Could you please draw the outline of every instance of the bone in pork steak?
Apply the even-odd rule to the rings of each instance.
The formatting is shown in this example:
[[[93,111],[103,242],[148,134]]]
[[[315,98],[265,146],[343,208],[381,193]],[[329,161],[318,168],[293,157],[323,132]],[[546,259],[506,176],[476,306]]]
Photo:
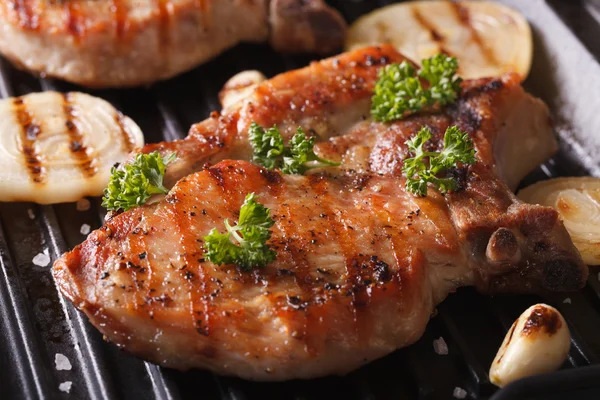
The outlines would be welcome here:
[[[513,187],[529,170],[557,150],[544,104],[523,92],[516,75],[465,82],[459,102],[441,111],[417,115],[389,124],[375,122],[369,118],[369,100],[379,67],[404,58],[390,47],[375,47],[348,53],[276,77],[259,85],[249,98],[194,126],[186,140],[149,146],[145,150],[178,151],[179,161],[169,172],[172,183],[193,170],[201,170],[179,180],[163,200],[116,215],[55,263],[53,271],[61,292],[82,310],[109,340],[139,356],[165,366],[181,369],[197,367],[256,380],[279,380],[347,373],[363,364],[416,341],[422,335],[435,305],[460,286],[474,286],[482,293],[568,291],[582,287],[588,271],[553,209],[520,203],[503,180]],[[460,190],[443,196],[431,188],[425,198],[407,193],[400,169],[407,152],[404,142],[426,124],[433,132],[431,148],[440,148],[445,128],[454,124],[472,136],[478,163],[455,171]],[[254,192],[276,220],[270,244],[277,252],[277,260],[263,268],[244,273],[234,265],[217,267],[204,259],[202,238],[214,227],[222,228],[224,218],[235,220],[246,193]],[[342,166],[312,171],[308,176],[284,175],[249,163],[250,151],[246,135],[251,120],[267,127],[277,123],[288,137],[299,124],[318,137],[317,153],[342,162]]]
[[[324,4],[322,0],[106,0],[99,1],[81,0],[54,1],[45,0],[0,0],[0,52],[23,68],[46,75],[93,87],[112,87],[140,85],[169,78],[208,60],[240,42],[270,42],[275,49],[290,52],[309,52],[330,53],[342,46],[347,26],[338,12]]]

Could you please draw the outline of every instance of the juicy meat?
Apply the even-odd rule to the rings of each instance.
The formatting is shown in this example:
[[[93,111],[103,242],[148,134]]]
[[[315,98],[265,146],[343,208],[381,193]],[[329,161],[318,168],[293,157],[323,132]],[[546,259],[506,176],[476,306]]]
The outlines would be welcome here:
[[[0,2],[0,52],[20,66],[38,73],[93,87],[112,87],[140,85],[172,77],[210,59],[239,42],[257,42],[270,41],[277,50],[292,52],[314,52],[329,53],[340,47],[344,40],[346,25],[339,13],[324,4],[322,0],[126,0],[99,1],[79,0],[58,1],[38,0],[7,0]]]
[[[460,122],[461,126],[471,132],[485,132],[488,150],[494,154],[487,154],[489,163],[510,189],[514,190],[522,179],[559,149],[552,132],[548,109],[543,102],[524,92],[517,75],[507,74],[500,78],[472,80],[463,83],[464,94],[458,103],[444,113],[413,117],[391,124],[375,123],[369,117],[370,101],[378,70],[384,65],[406,59],[389,46],[368,48],[347,53],[312,64],[305,68],[288,72],[261,83],[261,76],[247,72],[238,74],[226,84],[223,94],[229,89],[241,89],[258,84],[246,98],[192,127],[187,138],[177,141],[146,145],[142,152],[160,151],[165,155],[176,151],[179,159],[167,170],[166,185],[172,187],[181,177],[224,159],[251,159],[252,150],[247,139],[247,131],[253,120],[265,128],[277,124],[286,140],[292,137],[299,125],[317,137],[316,151],[323,156],[343,160],[345,168],[399,174],[406,151],[405,141],[419,130],[421,125],[444,118],[448,122]]]
[[[537,292],[575,290],[584,284],[588,271],[553,209],[520,203],[500,177],[515,182],[556,149],[544,104],[524,93],[515,75],[465,82],[459,102],[441,112],[421,114],[385,125],[368,119],[369,97],[380,66],[404,59],[390,47],[362,49],[260,83],[250,98],[193,127],[187,140],[148,146],[145,150],[178,151],[179,161],[169,172],[172,183],[194,170],[198,171],[178,181],[167,196],[160,201],[112,217],[83,243],[57,261],[53,270],[61,292],[89,316],[90,320],[114,343],[146,359],[177,369],[201,367],[250,379],[277,380],[346,373],[363,364],[416,341],[423,332],[435,305],[460,286],[476,286],[480,292]],[[460,189],[444,196],[431,189],[424,199],[407,193],[400,169],[407,152],[404,142],[426,124],[434,134],[430,148],[440,148],[444,130],[454,124],[471,135],[476,148],[477,164],[453,171]],[[263,268],[243,273],[235,265],[217,267],[204,259],[202,238],[214,227],[223,230],[223,219],[235,220],[246,193],[255,192],[276,219],[270,244],[277,252],[277,260]],[[277,123],[288,138],[298,125],[318,137],[320,155],[343,162],[341,166],[317,170],[306,176],[282,175],[242,160],[251,156],[245,133],[252,120],[266,127]],[[525,156],[524,143],[533,143],[541,154],[527,153],[534,161],[514,159],[509,168],[507,154]]]

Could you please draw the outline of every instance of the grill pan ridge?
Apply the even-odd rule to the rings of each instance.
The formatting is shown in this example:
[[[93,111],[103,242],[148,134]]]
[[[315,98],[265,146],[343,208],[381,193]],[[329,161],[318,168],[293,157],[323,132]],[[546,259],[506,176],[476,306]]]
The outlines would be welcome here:
[[[43,206],[27,203],[0,203],[0,355],[0,399],[140,399],[179,400],[196,398],[231,400],[271,399],[451,399],[456,386],[466,390],[468,399],[600,399],[600,269],[592,267],[587,286],[580,292],[541,299],[536,296],[480,296],[471,288],[461,289],[438,306],[438,314],[431,320],[423,337],[415,344],[374,362],[346,376],[279,383],[255,383],[198,370],[183,373],[161,368],[133,357],[105,342],[84,316],[58,294],[48,267],[37,267],[30,262],[36,254],[46,252],[52,260],[85,239],[79,232],[82,223],[98,229],[105,215],[98,199],[91,199],[91,209],[77,212],[74,203]],[[529,176],[525,184],[550,177],[590,174],[600,176],[600,49],[600,0],[503,0],[502,2],[522,12],[532,24],[535,51],[531,73],[525,84],[527,90],[550,105],[561,142],[561,152]],[[35,78],[16,69],[0,58],[0,98],[44,90],[72,91],[81,90],[106,99],[140,125],[148,143],[183,138],[191,124],[202,120],[219,107],[217,93],[230,76],[244,69],[257,69],[269,76],[306,65],[314,56],[282,56],[262,45],[247,44],[228,51],[213,61],[171,80],[146,88],[120,90],[88,91],[64,82]],[[541,300],[557,307],[568,322],[572,335],[572,346],[567,360],[558,373],[524,379],[498,391],[488,380],[488,369],[504,335],[516,317],[528,306]],[[339,9],[349,22],[369,11],[393,1],[336,0],[329,2]],[[441,337],[448,343],[449,355],[435,354],[432,342]],[[56,354],[65,355],[72,365],[71,370],[57,370]],[[66,382],[72,383],[69,394],[58,387]]]

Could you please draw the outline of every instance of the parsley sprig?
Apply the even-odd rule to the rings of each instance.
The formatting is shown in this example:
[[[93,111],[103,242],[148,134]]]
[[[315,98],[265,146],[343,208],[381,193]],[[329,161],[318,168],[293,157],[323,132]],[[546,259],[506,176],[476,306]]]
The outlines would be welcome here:
[[[168,189],[163,184],[163,180],[167,165],[176,158],[176,154],[173,153],[167,157],[161,157],[158,151],[147,154],[138,154],[132,164],[127,164],[120,167],[113,167],[111,170],[111,177],[108,185],[104,192],[102,206],[111,211],[122,210],[126,211],[134,207],[139,206],[145,203],[151,195],[168,193]]]
[[[451,177],[439,178],[437,174],[450,169],[456,167],[458,162],[465,164],[474,164],[476,160],[472,141],[467,133],[463,133],[455,126],[450,127],[445,131],[444,140],[444,149],[440,152],[428,152],[424,150],[423,146],[432,136],[431,130],[424,125],[416,136],[406,142],[410,152],[415,156],[411,158],[405,159],[402,171],[407,178],[406,187],[409,192],[421,196],[426,196],[428,183],[430,183],[442,193],[455,190],[457,186],[456,180]],[[429,165],[425,162],[429,159]]]
[[[441,106],[455,102],[460,92],[460,84],[463,80],[456,75],[459,64],[456,58],[440,54],[438,54],[432,57],[422,60],[422,66],[419,72],[419,76],[429,82],[428,92],[430,101],[438,102]]]
[[[266,129],[253,122],[249,130],[249,139],[254,151],[252,161],[263,166],[268,169],[272,169],[279,168],[283,174],[303,174],[309,169],[340,165],[340,163],[324,159],[317,156],[314,152],[315,138],[313,137],[308,138],[300,126],[286,147],[277,126]]]
[[[417,72],[406,60],[399,64],[391,64],[386,66],[379,71],[379,76],[375,86],[371,107],[371,114],[376,121],[386,122],[401,119],[410,114],[425,108],[438,104],[442,106],[455,102],[460,92],[460,84],[462,80],[456,75],[458,68],[458,62],[456,58],[438,54],[430,58],[422,60],[422,68]],[[419,78],[425,79],[429,84],[428,88],[423,87]]]
[[[285,150],[283,139],[277,127],[275,126],[266,130],[254,122],[250,125],[249,134],[249,139],[254,152],[253,154],[252,161],[263,166],[268,169],[275,169],[280,163],[280,159],[283,155]]]
[[[246,271],[256,267],[262,267],[276,259],[276,253],[266,243],[271,237],[270,229],[275,222],[270,216],[270,210],[256,201],[255,193],[251,193],[246,196],[243,204],[240,209],[240,216],[236,226],[230,226],[228,219],[225,219],[224,223],[227,233],[221,233],[214,227],[204,239],[205,258],[217,265],[234,264]]]

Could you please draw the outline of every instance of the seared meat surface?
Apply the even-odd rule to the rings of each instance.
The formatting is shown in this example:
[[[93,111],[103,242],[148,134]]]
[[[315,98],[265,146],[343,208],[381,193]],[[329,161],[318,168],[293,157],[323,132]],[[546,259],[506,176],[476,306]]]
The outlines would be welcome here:
[[[247,131],[253,120],[265,128],[277,124],[286,140],[291,138],[299,125],[319,139],[314,149],[321,157],[344,161],[343,169],[391,173],[399,175],[407,150],[404,142],[418,131],[422,125],[437,124],[436,138],[443,133],[449,123],[459,123],[460,128],[471,132],[484,132],[488,150],[495,154],[486,154],[487,160],[504,182],[514,191],[523,177],[541,164],[557,151],[558,146],[551,129],[548,109],[543,102],[525,93],[516,74],[507,74],[500,78],[472,80],[463,83],[464,94],[457,104],[441,113],[415,116],[393,123],[378,123],[371,120],[369,112],[371,95],[380,68],[387,64],[402,61],[406,59],[390,47],[384,46],[350,52],[312,64],[305,68],[284,73],[262,83],[246,98],[192,127],[187,138],[179,141],[146,145],[142,151],[147,153],[157,150],[166,155],[177,151],[178,159],[167,171],[166,183],[168,187],[174,185],[178,179],[224,159],[250,159],[252,150],[247,139]]]
[[[125,0],[100,1],[80,0],[53,1],[42,0],[9,0],[0,2],[0,52],[20,66],[38,73],[93,87],[114,87],[146,84],[172,77],[210,59],[238,43],[270,41],[277,50],[292,52],[313,52],[328,53],[340,48],[345,36],[346,25],[339,13],[325,5],[322,0]]]
[[[84,242],[55,263],[53,271],[62,293],[81,309],[109,340],[137,355],[166,366],[182,369],[198,367],[251,379],[277,380],[347,373],[365,363],[418,340],[436,304],[460,286],[475,286],[482,293],[567,291],[581,288],[589,273],[553,209],[519,203],[505,182],[513,186],[532,168],[557,150],[545,105],[523,92],[515,75],[465,82],[460,100],[449,108],[387,124],[373,122],[368,115],[370,94],[380,66],[403,60],[391,47],[357,50],[260,83],[251,96],[193,127],[187,140],[148,146],[143,150],[178,151],[179,159],[168,171],[171,190],[163,200],[113,216]],[[441,148],[444,129],[455,124],[470,134],[476,149],[477,164],[454,171],[460,190],[443,196],[431,188],[423,199],[406,192],[400,169],[408,151],[404,142],[426,124],[432,131],[431,149]],[[214,226],[222,230],[224,219],[236,220],[245,195],[254,191],[276,221],[270,243],[277,252],[277,260],[263,268],[244,273],[235,265],[216,266],[204,259],[203,238]],[[278,125],[288,138],[299,124],[320,140],[315,150],[322,156],[343,162],[341,166],[312,171],[308,176],[284,175],[248,163],[251,151],[245,134],[252,120],[264,126]]]

